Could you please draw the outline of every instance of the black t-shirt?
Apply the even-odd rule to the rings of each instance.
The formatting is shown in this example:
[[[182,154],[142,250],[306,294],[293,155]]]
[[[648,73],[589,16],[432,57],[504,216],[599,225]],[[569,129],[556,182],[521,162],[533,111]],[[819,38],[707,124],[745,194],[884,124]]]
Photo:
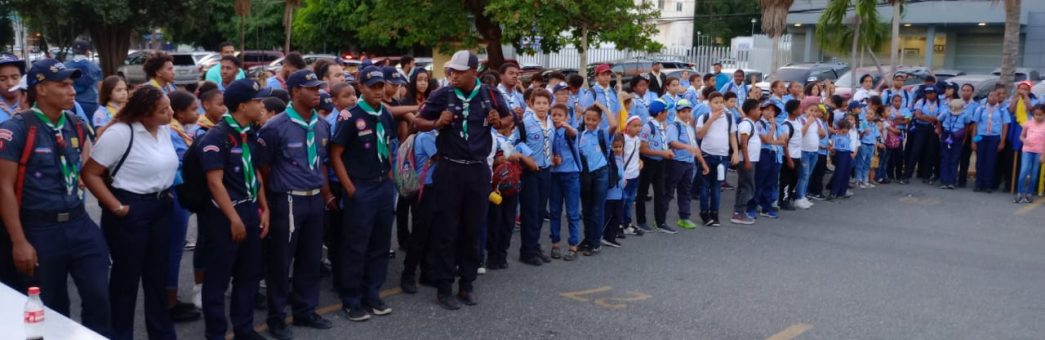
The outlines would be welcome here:
[[[486,120],[488,112],[492,109],[497,110],[501,118],[511,116],[506,102],[499,92],[484,85],[480,89],[480,93],[476,94],[469,103],[468,130],[468,139],[462,137],[464,116],[462,115],[463,109],[462,101],[457,97],[452,86],[439,88],[429,97],[420,113],[421,118],[436,121],[444,110],[448,110],[453,113],[453,122],[441,129],[436,143],[441,157],[466,161],[485,161],[489,155],[492,147],[491,127]],[[461,92],[466,98],[470,94]]]
[[[341,158],[347,169],[349,177],[353,179],[371,180],[387,174],[391,168],[391,158],[395,156],[394,144],[391,142],[396,135],[395,125],[391,114],[380,105],[380,117],[369,114],[358,105],[349,110],[349,116],[344,120],[339,122],[332,142],[345,148]],[[384,128],[384,142],[389,150],[389,157],[380,160],[378,156],[378,141],[377,124],[381,124]]]

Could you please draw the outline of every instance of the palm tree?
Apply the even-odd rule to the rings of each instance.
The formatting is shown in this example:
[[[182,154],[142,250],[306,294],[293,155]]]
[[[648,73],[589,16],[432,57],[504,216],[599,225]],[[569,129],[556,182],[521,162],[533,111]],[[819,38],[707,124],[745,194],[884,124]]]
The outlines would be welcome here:
[[[885,0],[892,8],[891,36],[890,69],[890,74],[895,74],[899,57],[900,33],[899,34],[901,10],[904,0]],[[886,77],[888,81],[891,85],[892,77]]]
[[[863,46],[868,52],[872,46],[879,46],[884,40],[884,32],[877,9],[878,0],[831,0],[824,9],[818,21],[815,34],[819,44],[824,49],[841,52],[850,47],[850,65],[853,69],[857,68],[857,56]],[[851,77],[850,88],[855,90],[858,76]],[[849,7],[854,7],[854,15],[848,16]],[[845,24],[847,20],[851,25]],[[875,56],[875,63],[878,64]]]
[[[787,16],[790,9],[795,0],[759,0],[762,17],[762,31],[772,39],[772,61],[769,79],[775,79],[775,73],[779,65],[779,39],[782,34],[786,32]]]
[[[1005,0],[1005,25],[1003,39],[1003,48],[1002,53],[1000,84],[1010,85],[1014,80],[1015,70],[1018,58],[1017,54],[1020,41],[1020,22],[1021,0]]]
[[[290,54],[290,47],[292,27],[294,9],[300,5],[301,0],[285,0],[285,11],[283,20],[283,24],[285,28],[285,35],[284,54]]]

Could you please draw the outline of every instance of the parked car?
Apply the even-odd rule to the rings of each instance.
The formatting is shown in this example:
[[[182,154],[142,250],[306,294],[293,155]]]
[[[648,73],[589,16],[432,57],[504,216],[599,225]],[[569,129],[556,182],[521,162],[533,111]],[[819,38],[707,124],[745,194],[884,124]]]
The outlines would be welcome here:
[[[649,59],[631,58],[633,59],[624,59],[613,61],[594,63],[590,64],[586,71],[589,80],[589,84],[595,84],[595,77],[594,70],[597,65],[605,63],[611,65],[611,71],[615,74],[620,74],[623,84],[622,88],[626,91],[630,89],[630,82],[633,77],[639,76],[652,70],[653,61]],[[616,75],[611,80],[611,86],[616,86]]]
[[[1033,93],[1040,100],[1041,98],[1045,98],[1045,82],[1044,82],[1036,84],[1032,88],[1031,93]]]
[[[849,99],[852,96],[853,90],[850,86],[852,77],[856,74],[857,82],[866,74],[871,74],[876,90],[883,90],[887,85],[883,77],[875,66],[870,66],[851,70],[843,75],[835,81],[836,87],[835,93]],[[924,83],[925,78],[932,74],[931,70],[927,68],[919,66],[897,66],[897,73],[906,75],[904,89],[909,90],[916,86]],[[882,70],[888,72],[890,65],[882,65]],[[891,73],[889,78],[891,80]]]
[[[265,65],[255,66],[248,69],[247,70],[248,77],[255,78],[255,79],[264,71],[269,71],[275,74],[281,71],[285,57],[285,56],[277,59]],[[342,61],[338,56],[329,54],[307,54],[302,56],[306,66],[310,66],[319,60],[324,59],[330,60],[338,63],[342,63]]]
[[[200,73],[205,75],[206,72],[212,67],[220,62],[221,55],[216,53],[215,54],[207,55],[198,59],[196,64]]]
[[[1033,69],[1025,68],[1016,68],[1014,80],[1018,82],[1028,80],[1035,83],[1040,82],[1042,79],[1038,71]],[[992,73],[993,75],[1000,76],[1001,74],[1001,69],[997,67]]]
[[[180,86],[195,85],[200,77],[200,70],[197,65],[192,53],[171,53],[174,68],[175,78],[175,84]],[[143,64],[147,56],[153,50],[140,50],[130,53],[125,59],[123,65],[117,69],[117,75],[123,77],[126,82],[130,84],[138,84],[146,82],[148,80],[143,69]]]
[[[267,50],[251,50],[239,52],[238,56],[243,62],[242,66],[244,70],[249,70],[255,66],[262,66],[267,65],[276,60],[284,57],[284,52]]]
[[[775,76],[775,80],[779,80],[786,83],[795,82],[799,82],[805,84],[812,82],[821,82],[827,80],[836,80],[849,69],[848,65],[841,63],[799,63],[797,64],[790,64],[777,69]],[[769,93],[771,82],[761,82],[756,84],[762,89],[764,93]]]
[[[423,57],[417,57],[419,58],[415,58],[415,67],[424,69],[430,72],[432,71],[433,58]]]
[[[764,82],[764,74],[762,71],[754,69],[743,69],[745,76],[745,82],[749,84],[758,84]],[[722,72],[728,75],[732,76],[736,71],[736,69],[723,69]],[[763,92],[764,92],[768,89],[762,88]]]
[[[953,69],[939,69],[933,71],[934,75],[939,82],[948,81],[948,79],[959,76],[966,75],[964,71]]]
[[[960,85],[969,84],[974,86],[975,90],[973,94],[973,99],[977,101],[987,97],[988,93],[993,90],[999,80],[999,76],[983,74],[976,74],[972,75],[962,75],[948,78],[947,82],[952,82]]]

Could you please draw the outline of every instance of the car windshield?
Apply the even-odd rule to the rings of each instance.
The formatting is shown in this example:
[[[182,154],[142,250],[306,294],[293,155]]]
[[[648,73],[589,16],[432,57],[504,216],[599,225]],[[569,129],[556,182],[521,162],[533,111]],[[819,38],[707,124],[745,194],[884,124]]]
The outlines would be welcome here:
[[[778,80],[786,82],[800,82],[804,84],[808,79],[809,73],[810,75],[809,69],[803,68],[782,68],[777,71],[776,78]]]
[[[196,64],[194,58],[190,55],[176,54],[172,56],[173,60],[173,65],[180,66],[193,66]]]

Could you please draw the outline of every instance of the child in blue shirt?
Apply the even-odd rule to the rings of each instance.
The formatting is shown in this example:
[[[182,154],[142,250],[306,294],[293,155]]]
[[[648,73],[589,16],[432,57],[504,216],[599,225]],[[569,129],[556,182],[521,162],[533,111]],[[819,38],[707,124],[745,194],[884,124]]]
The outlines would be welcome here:
[[[1001,102],[1006,94],[1005,87],[1000,87],[989,94],[987,102],[978,107],[973,117],[976,128],[976,134],[974,138],[972,148],[976,155],[976,183],[974,191],[979,192],[985,191],[991,193],[998,185],[995,178],[995,170],[999,153],[1004,149],[1009,126],[1011,121],[1011,115]]]
[[[678,233],[666,225],[667,202],[665,200],[664,189],[666,160],[674,159],[674,153],[669,149],[666,132],[668,126],[666,106],[663,101],[656,99],[649,106],[648,110],[651,115],[651,119],[643,125],[640,135],[641,142],[640,153],[644,166],[641,171],[638,193],[638,200],[635,206],[637,227],[648,233],[654,230],[647,223],[646,208],[642,198],[647,197],[651,185],[653,189],[655,225],[663,232],[671,234]]]
[[[849,134],[849,131],[852,125],[848,119],[840,120],[836,125],[836,132],[831,138],[831,152],[835,157],[835,169],[831,181],[831,193],[826,199],[830,201],[837,197],[846,197],[846,193],[848,189],[848,181],[849,175],[852,169],[852,161],[855,155]]]
[[[551,188],[549,197],[550,227],[550,235],[552,243],[551,258],[572,261],[576,259],[579,252],[580,232],[579,226],[580,222],[580,156],[577,151],[577,130],[568,124],[568,110],[565,104],[554,104],[551,109],[552,120],[554,127]],[[563,205],[565,205],[569,231],[568,250],[563,254],[560,246]]]
[[[756,125],[761,142],[760,161],[756,163],[755,176],[755,204],[761,208],[761,216],[775,219],[779,217],[776,204],[779,182],[779,176],[783,159],[782,154],[782,146],[786,141],[786,134],[782,134],[777,126],[776,117],[780,112],[778,106],[772,101],[767,100],[760,104],[762,116]]]
[[[537,89],[530,95],[528,108],[534,111],[530,114],[524,115],[521,133],[525,133],[524,143],[534,152],[532,157],[539,169],[530,171],[524,170],[522,176],[522,187],[519,200],[521,229],[520,260],[524,263],[536,266],[552,261],[541,249],[539,240],[543,219],[542,212],[548,205],[548,199],[552,181],[550,169],[551,165],[553,132],[554,128],[553,124],[548,116],[550,106],[551,96],[546,90]]]
[[[877,121],[877,112],[869,107],[864,114],[864,119],[859,120],[860,127],[859,131],[860,141],[860,147],[857,155],[855,164],[856,172],[856,179],[858,187],[864,189],[876,187],[870,182],[869,174],[874,153],[877,148],[876,143],[879,133],[877,125],[874,121]]]
[[[696,140],[696,133],[693,127],[692,104],[687,100],[683,99],[676,102],[677,114],[677,119],[669,124],[666,130],[668,144],[675,154],[673,159],[666,161],[664,199],[668,205],[677,191],[678,198],[678,209],[679,219],[676,226],[686,229],[696,229],[696,224],[689,219],[690,215],[691,186],[694,175],[696,161],[699,161],[703,174],[707,173],[708,169]]]
[[[486,244],[487,256],[485,263],[489,270],[507,269],[507,258],[516,216],[520,194],[501,191],[502,200],[500,204],[490,204],[487,219],[487,240]],[[534,151],[524,143],[520,142],[520,136],[514,120],[510,120],[497,131],[493,131],[495,154],[493,163],[494,169],[498,169],[505,162],[513,163],[524,171],[533,171],[538,169],[537,165],[531,157]]]
[[[606,193],[605,210],[605,227],[603,235],[602,244],[610,247],[617,248],[621,246],[620,240],[625,238],[624,226],[626,207],[624,204],[624,189],[628,180],[625,179],[625,165],[626,161],[624,154],[624,134],[618,133],[614,135],[611,146],[614,163],[608,170],[617,172],[617,181],[613,183],[609,183],[609,188]]]
[[[403,271],[401,277],[400,286],[404,293],[413,294],[418,293],[416,274],[418,267],[422,268],[421,275],[422,281],[427,281],[426,267],[421,265],[426,253],[433,215],[437,208],[438,196],[434,194],[432,177],[438,162],[433,158],[437,155],[436,140],[439,134],[439,130],[433,130],[419,133],[414,136],[414,158],[417,175],[423,179],[423,186],[417,196],[418,202],[416,208],[412,210],[411,237],[406,245],[406,254]]]
[[[964,109],[964,102],[960,99],[955,99],[948,102],[949,110],[942,113],[939,117],[941,133],[940,135],[941,143],[941,163],[940,173],[941,189],[954,189],[957,181],[957,175],[959,162],[962,152],[962,147],[967,137],[967,126],[973,123],[972,117]]]
[[[603,239],[606,193],[610,185],[610,172],[614,166],[611,159],[609,133],[599,128],[604,114],[601,107],[592,105],[583,111],[578,139],[578,151],[581,166],[580,187],[580,197],[582,209],[582,218],[584,226],[584,238],[579,248],[586,257],[599,254]],[[616,127],[611,125],[611,129],[615,131]]]

